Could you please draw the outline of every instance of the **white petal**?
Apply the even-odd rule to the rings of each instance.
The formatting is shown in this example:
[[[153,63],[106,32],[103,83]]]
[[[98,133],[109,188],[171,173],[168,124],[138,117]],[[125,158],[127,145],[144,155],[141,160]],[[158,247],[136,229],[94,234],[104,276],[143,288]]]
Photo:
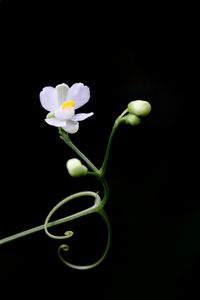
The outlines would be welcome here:
[[[71,120],[76,121],[81,121],[86,119],[94,114],[93,112],[89,113],[83,113],[77,114],[71,118]]]
[[[79,123],[75,121],[69,120],[68,119],[65,123],[65,126],[62,127],[65,131],[71,134],[73,134],[77,132],[79,128]]]
[[[55,115],[56,119],[62,120],[66,120],[71,119],[74,115],[74,107],[68,107],[64,109],[61,107],[60,107],[55,111]]]
[[[55,118],[47,118],[45,119],[46,123],[48,123],[50,125],[58,127],[62,127],[66,125],[66,122],[64,121],[58,120]]]
[[[59,106],[57,98],[57,93],[55,88],[51,87],[45,87],[40,93],[40,101],[42,106],[48,111],[55,111]]]
[[[60,84],[56,86],[58,101],[59,105],[61,105],[65,100],[66,102],[67,96],[67,94],[69,89],[68,85],[65,84],[65,83],[61,83],[63,84]]]
[[[67,100],[73,100],[75,103],[75,107],[76,109],[82,106],[86,103],[87,103],[90,97],[90,91],[88,87],[83,85],[82,83],[75,83],[69,88],[67,96]]]

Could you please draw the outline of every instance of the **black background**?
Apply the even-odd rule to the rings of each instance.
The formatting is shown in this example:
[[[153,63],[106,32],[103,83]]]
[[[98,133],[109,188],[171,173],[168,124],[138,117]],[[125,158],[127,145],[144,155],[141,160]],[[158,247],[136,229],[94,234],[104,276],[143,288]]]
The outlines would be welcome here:
[[[146,99],[152,104],[152,113],[137,127],[120,126],[114,141],[107,173],[110,189],[110,197],[106,207],[112,226],[112,244],[106,260],[96,269],[85,271],[72,270],[62,265],[56,254],[58,243],[48,239],[43,232],[7,244],[0,247],[0,288],[6,290],[7,297],[13,293],[17,297],[38,296],[50,297],[55,291],[57,297],[75,297],[122,299],[199,299],[200,244],[199,240],[200,212],[198,189],[198,84],[196,72],[198,68],[197,26],[194,7],[155,6],[137,5],[115,5],[109,7],[105,3],[83,4],[64,1],[41,2],[9,1],[3,0],[0,4],[0,20],[1,44],[0,48],[1,72],[0,84],[1,116],[1,187],[0,235],[4,237],[41,224],[52,207],[60,200],[71,193],[90,189],[95,191],[100,187],[93,181],[86,178],[77,180],[70,178],[65,169],[65,161],[75,155],[59,138],[56,128],[49,126],[44,122],[45,112],[39,103],[39,94],[42,88],[48,85],[54,86],[63,82],[71,85],[75,82],[82,82],[90,87],[92,100],[80,110],[94,113],[93,117],[81,123],[80,130],[72,138],[74,142],[97,166],[101,164],[110,130],[115,119],[133,99]],[[75,262],[89,262],[99,255],[105,242],[105,228],[99,217],[91,216],[70,224],[79,238],[72,238],[69,243],[72,249],[68,256]]]

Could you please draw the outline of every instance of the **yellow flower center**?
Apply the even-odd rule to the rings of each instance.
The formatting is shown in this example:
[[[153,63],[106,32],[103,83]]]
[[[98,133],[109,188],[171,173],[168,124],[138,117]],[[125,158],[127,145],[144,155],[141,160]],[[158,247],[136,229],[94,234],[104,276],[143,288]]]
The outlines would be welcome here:
[[[75,107],[75,102],[72,100],[66,100],[68,101],[64,101],[61,106],[63,110],[69,107]]]

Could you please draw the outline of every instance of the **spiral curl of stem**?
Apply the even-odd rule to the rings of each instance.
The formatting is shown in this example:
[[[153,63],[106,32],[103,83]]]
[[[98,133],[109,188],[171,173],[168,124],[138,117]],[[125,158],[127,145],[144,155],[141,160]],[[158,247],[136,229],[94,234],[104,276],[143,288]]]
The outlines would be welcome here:
[[[81,270],[86,270],[91,269],[99,265],[105,258],[107,254],[110,247],[111,239],[111,229],[110,222],[106,213],[102,208],[98,213],[102,216],[105,222],[106,222],[108,235],[107,237],[107,241],[105,249],[101,257],[95,262],[91,264],[87,265],[76,265],[70,262],[65,259],[64,258],[62,254],[63,251],[66,252],[69,250],[69,246],[65,244],[60,245],[58,249],[58,256],[60,259],[65,265],[74,269]]]

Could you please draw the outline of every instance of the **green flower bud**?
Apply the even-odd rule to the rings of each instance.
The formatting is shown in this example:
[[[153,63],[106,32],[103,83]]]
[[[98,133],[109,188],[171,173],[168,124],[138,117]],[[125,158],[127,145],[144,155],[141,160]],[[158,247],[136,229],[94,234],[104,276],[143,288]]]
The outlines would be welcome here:
[[[72,177],[77,177],[81,176],[86,175],[88,171],[87,167],[83,165],[79,159],[73,158],[74,159],[69,159],[66,164],[67,169],[69,173]]]
[[[54,118],[55,116],[54,112],[49,112],[46,117],[47,118]]]
[[[133,114],[137,116],[142,116],[140,117],[146,116],[150,113],[151,109],[151,106],[149,102],[141,100],[134,100],[136,101],[131,101],[128,105],[128,110],[130,114]]]
[[[140,122],[141,122],[139,117],[135,115],[131,114],[127,114],[129,115],[124,116],[122,119],[125,124],[128,124],[134,126],[140,124]]]

